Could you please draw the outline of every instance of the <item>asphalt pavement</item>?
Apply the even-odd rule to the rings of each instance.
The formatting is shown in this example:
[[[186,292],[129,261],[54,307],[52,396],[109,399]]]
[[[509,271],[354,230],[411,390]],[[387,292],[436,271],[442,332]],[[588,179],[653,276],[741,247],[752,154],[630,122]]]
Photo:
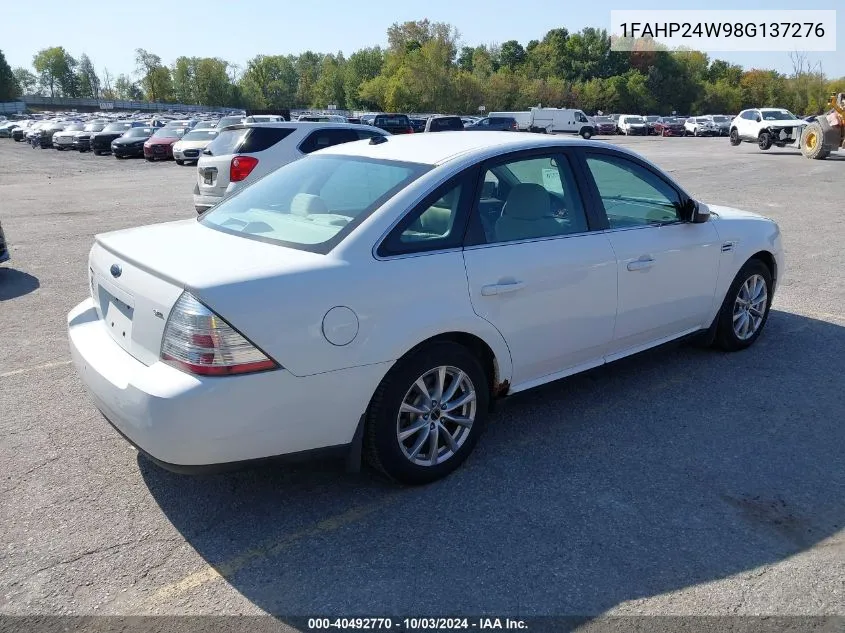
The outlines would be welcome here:
[[[281,622],[300,615],[447,615],[845,615],[845,212],[845,153],[825,161],[807,161],[793,149],[732,148],[724,138],[613,138],[660,164],[698,199],[760,212],[780,222],[788,261],[766,330],[753,349],[733,355],[675,344],[513,397],[501,403],[480,443],[463,468],[441,482],[421,488],[398,488],[368,470],[350,475],[336,462],[264,467],[224,475],[186,476],[165,472],[139,455],[106,423],[89,400],[69,360],[64,315],[88,294],[86,257],[95,233],[195,216],[191,201],[195,167],[40,150],[0,138],[0,216],[13,257],[0,271],[0,614],[276,614]]]

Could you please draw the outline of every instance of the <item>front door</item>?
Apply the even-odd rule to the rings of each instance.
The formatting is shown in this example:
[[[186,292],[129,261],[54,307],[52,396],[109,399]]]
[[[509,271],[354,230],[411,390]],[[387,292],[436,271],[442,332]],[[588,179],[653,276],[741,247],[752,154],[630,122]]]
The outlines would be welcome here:
[[[616,310],[617,277],[615,257],[606,234],[589,230],[581,195],[575,183],[570,163],[564,154],[534,154],[487,163],[482,169],[485,183],[472,211],[479,235],[463,250],[473,310],[501,332],[511,352],[513,367],[512,390],[519,390],[587,366],[600,364],[612,337]]]
[[[608,350],[608,359],[642,349],[708,325],[716,286],[721,243],[713,223],[694,224],[681,221],[678,212],[680,193],[657,173],[635,162],[620,156],[588,151],[586,162],[594,181],[609,223],[607,234],[617,259],[618,281],[618,309],[613,340]]]

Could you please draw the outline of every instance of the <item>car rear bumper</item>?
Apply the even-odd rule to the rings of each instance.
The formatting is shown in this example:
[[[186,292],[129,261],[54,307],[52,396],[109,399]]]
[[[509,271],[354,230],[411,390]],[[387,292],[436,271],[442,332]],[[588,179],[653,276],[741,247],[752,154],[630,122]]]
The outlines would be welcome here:
[[[197,189],[195,186],[195,192],[193,196],[194,206],[198,213],[201,213],[212,207],[224,199],[224,196],[213,196],[196,193]]]
[[[88,298],[68,313],[68,335],[72,360],[85,386],[97,407],[114,427],[129,441],[164,466],[179,470],[202,470],[235,463],[350,444],[371,396],[390,364],[386,363],[318,374],[307,377],[297,377],[284,369],[241,376],[219,377],[198,377],[159,362],[146,366],[123,350],[111,337],[97,315],[93,300]]]

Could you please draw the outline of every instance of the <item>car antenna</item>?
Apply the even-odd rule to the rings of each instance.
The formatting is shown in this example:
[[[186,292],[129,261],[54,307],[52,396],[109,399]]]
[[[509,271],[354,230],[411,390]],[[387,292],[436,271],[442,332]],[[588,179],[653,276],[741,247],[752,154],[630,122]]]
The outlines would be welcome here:
[[[369,142],[370,145],[376,145],[387,142],[387,136],[383,135],[372,136]]]

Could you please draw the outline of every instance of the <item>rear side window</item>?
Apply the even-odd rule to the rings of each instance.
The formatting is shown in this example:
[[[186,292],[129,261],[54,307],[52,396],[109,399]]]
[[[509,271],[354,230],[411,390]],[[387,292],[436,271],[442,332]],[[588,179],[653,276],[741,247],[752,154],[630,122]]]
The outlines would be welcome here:
[[[328,128],[326,129],[313,131],[299,146],[300,151],[306,154],[328,147],[352,141],[360,140],[357,131],[349,129],[336,129]]]
[[[239,153],[257,153],[268,149],[294,132],[294,128],[260,127],[262,128],[244,128],[224,130],[208,145],[206,151],[213,155],[223,155]]]
[[[375,130],[355,130],[359,140],[366,140],[370,139],[374,137],[381,137],[386,135]]]

